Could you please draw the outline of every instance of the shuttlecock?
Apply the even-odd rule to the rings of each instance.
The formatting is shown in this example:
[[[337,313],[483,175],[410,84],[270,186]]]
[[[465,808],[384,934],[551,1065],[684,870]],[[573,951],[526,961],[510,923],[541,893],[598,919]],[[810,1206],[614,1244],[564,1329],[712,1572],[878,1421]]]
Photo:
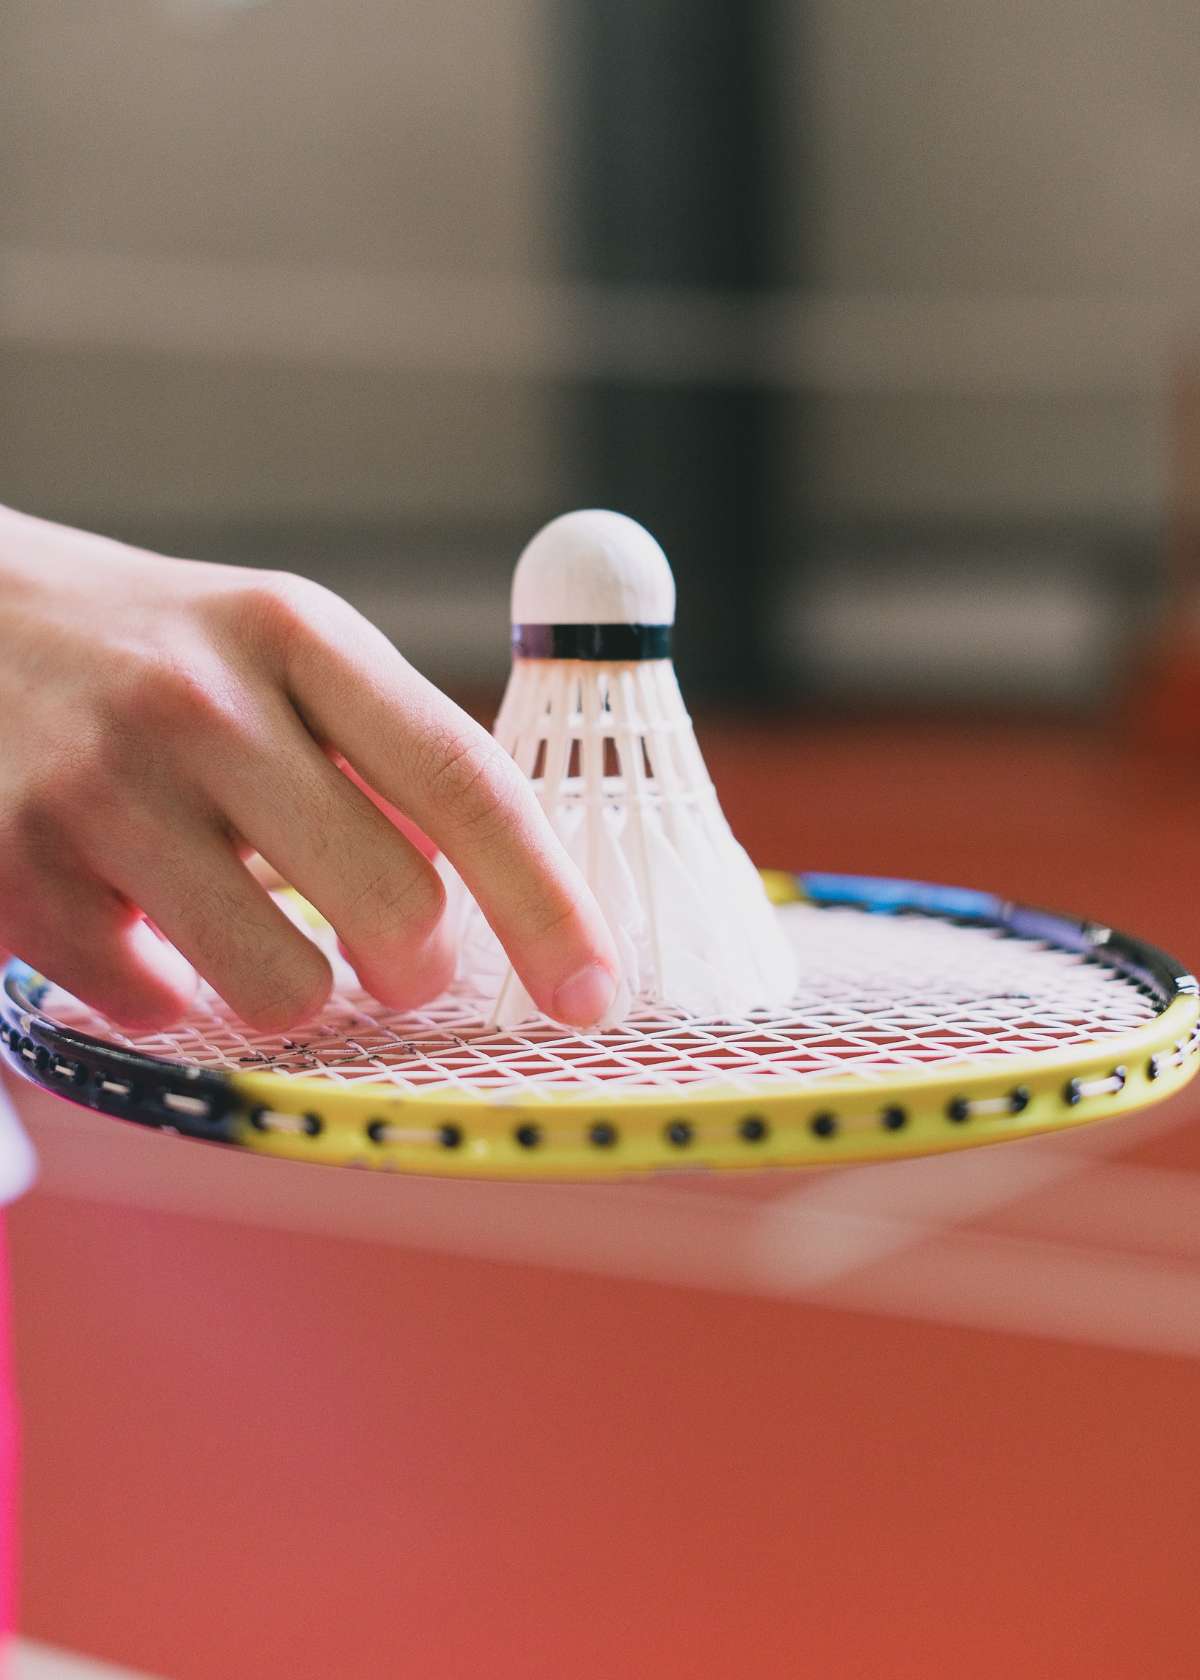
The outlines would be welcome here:
[[[618,948],[621,970],[617,994],[602,1027],[616,1026],[639,1001],[669,1005],[698,1016],[727,1018],[786,1003],[795,987],[795,963],[757,872],[729,828],[700,752],[670,658],[676,586],[663,550],[645,529],[620,513],[592,510],[562,515],[536,534],[519,559],[512,588],[513,667],[493,733],[532,782],[552,826],[596,895]],[[493,1000],[492,1023],[510,1028],[538,1013],[478,909],[455,881],[460,916],[460,975]]]

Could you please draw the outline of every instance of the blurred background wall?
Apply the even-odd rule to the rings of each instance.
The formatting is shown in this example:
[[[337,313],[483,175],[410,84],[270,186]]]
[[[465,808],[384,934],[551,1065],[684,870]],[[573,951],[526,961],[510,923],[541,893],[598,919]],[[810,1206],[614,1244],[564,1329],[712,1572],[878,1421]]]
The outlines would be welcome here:
[[[0,498],[175,551],[303,568],[343,588],[443,682],[493,682],[504,672],[507,573],[525,535],[572,501],[611,500],[651,522],[673,553],[688,616],[684,660],[701,692],[798,699],[1092,704],[1111,690],[1159,584],[1167,504],[1171,377],[1189,342],[1199,245],[1200,45],[1192,9],[1173,0],[990,8],[977,0],[751,0],[733,9],[705,0],[501,0],[487,8],[456,0],[117,0],[7,0],[0,26]]]

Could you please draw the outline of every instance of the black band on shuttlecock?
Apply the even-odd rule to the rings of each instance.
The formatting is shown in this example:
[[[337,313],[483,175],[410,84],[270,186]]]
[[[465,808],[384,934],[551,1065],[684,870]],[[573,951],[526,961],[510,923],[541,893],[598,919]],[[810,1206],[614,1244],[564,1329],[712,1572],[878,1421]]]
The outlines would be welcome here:
[[[512,648],[515,657],[543,659],[547,658],[613,662],[666,659],[671,656],[672,626],[668,624],[595,623],[591,624],[519,624],[512,627]]]

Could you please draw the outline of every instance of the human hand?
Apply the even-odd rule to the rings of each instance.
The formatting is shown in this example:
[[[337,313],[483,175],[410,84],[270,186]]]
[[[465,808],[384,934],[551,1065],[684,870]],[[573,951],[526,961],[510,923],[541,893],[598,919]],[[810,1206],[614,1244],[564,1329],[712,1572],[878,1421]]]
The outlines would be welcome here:
[[[538,1007],[568,1025],[591,1026],[611,1002],[617,963],[610,935],[594,899],[555,838],[525,778],[487,732],[413,669],[380,632],[328,589],[288,574],[169,559],[0,509],[0,943],[126,1027],[166,1026],[185,1013],[200,972],[244,1021],[266,1031],[294,1027],[321,1008],[332,981],[327,959],[278,908],[244,862],[258,852],[332,923],[366,990],[392,1008],[416,1007],[445,989],[455,964],[442,883],[431,862],[333,762],[340,756],[374,792],[404,813],[443,850],[481,906]]]

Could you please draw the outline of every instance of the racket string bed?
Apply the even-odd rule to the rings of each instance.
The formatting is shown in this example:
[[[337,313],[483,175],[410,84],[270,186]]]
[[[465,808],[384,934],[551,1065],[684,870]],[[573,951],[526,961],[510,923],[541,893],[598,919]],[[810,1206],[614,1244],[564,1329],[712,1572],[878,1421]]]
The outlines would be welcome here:
[[[853,910],[819,910],[797,905],[781,913],[796,948],[800,973],[796,994],[786,1011],[758,1012],[739,1022],[702,1021],[663,1007],[643,1007],[618,1029],[595,1035],[573,1034],[542,1018],[519,1030],[488,1027],[488,1001],[460,987],[422,1011],[392,1015],[355,988],[340,991],[314,1026],[290,1036],[257,1034],[237,1021],[210,991],[180,1028],[144,1036],[112,1035],[132,1051],[203,1068],[269,1072],[279,1077],[382,1084],[413,1093],[444,1085],[526,1101],[569,1088],[609,1094],[619,1089],[648,1092],[717,1083],[750,1092],[774,1081],[811,1082],[845,1073],[883,1084],[899,1070],[1064,1049],[1130,1030],[1155,1017],[1155,1003],[1116,971],[1079,954],[1005,937],[997,931],[908,918],[867,918]],[[95,1031],[96,1015],[61,992],[53,994],[54,1014],[66,1026]]]

